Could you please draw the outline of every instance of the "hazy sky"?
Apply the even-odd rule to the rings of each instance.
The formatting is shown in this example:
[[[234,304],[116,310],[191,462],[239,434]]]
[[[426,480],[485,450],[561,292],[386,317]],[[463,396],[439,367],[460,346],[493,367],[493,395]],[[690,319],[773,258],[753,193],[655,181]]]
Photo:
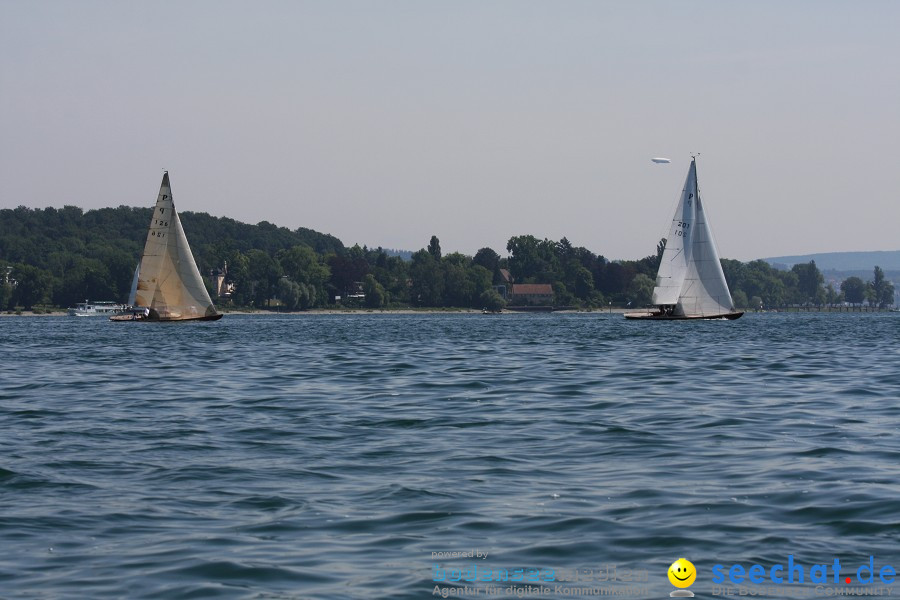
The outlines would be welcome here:
[[[701,189],[722,257],[744,260],[790,253],[900,249],[900,1],[741,1],[464,1],[260,1],[183,0],[168,2],[0,0],[0,208],[76,205],[85,208],[153,205],[164,168],[169,170],[177,208],[255,223],[264,220],[294,229],[301,226],[336,235],[344,242],[417,250],[437,234],[444,251],[472,253],[487,245],[502,254],[511,235],[563,238],[612,259],[646,257],[666,232],[692,153],[699,152],[698,170]],[[650,163],[654,155],[672,158],[669,166]]]

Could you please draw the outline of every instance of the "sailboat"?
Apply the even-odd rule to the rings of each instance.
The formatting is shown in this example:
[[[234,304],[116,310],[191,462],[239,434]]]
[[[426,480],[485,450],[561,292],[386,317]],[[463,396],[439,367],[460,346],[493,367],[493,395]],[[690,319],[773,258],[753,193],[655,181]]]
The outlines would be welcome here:
[[[699,193],[696,165],[696,157],[692,157],[684,187],[672,221],[659,267],[651,302],[656,308],[648,312],[626,313],[625,317],[629,319],[662,320],[707,319],[736,319],[744,314],[735,310]]]
[[[137,268],[129,301],[133,308],[127,314],[110,317],[114,321],[168,321],[217,320],[223,316],[217,311],[202,280],[174,205],[168,173],[163,176],[161,185],[142,256]]]

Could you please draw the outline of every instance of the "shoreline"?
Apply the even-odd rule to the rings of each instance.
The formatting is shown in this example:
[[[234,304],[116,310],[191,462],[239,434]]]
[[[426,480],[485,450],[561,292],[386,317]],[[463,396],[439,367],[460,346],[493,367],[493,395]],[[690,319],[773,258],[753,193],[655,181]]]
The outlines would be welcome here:
[[[457,309],[413,309],[409,308],[389,309],[367,309],[363,308],[339,309],[312,309],[303,311],[231,310],[220,311],[224,315],[248,315],[252,316],[301,315],[313,316],[320,315],[350,315],[383,314],[408,315],[423,314],[482,314],[482,310],[461,308]],[[837,307],[820,310],[813,308],[791,308],[768,310],[745,310],[745,314],[762,313],[882,313],[899,312],[895,309],[882,309],[863,307]],[[578,314],[583,313],[612,314],[622,314],[643,311],[632,308],[597,308],[595,309],[572,309],[552,311],[532,311],[504,310],[499,313],[487,313],[492,315],[533,314]],[[68,317],[67,310],[54,310],[37,314],[27,310],[18,314],[0,311],[0,318],[19,317],[31,318],[46,317]],[[83,318],[98,319],[103,317],[94,316],[90,317],[71,317],[77,319]]]
[[[258,316],[281,315],[328,315],[387,314],[483,314],[482,309],[410,309],[406,308],[398,309],[361,309],[314,309],[303,311],[230,310],[219,311],[224,315],[254,315]],[[68,313],[64,310],[55,310],[38,314],[28,311],[23,311],[19,314],[0,312],[0,318],[11,317],[24,317],[28,318],[43,317],[67,317]],[[620,314],[631,311],[631,309],[612,308],[614,309],[580,309],[553,311],[551,312],[568,314],[581,313],[607,313]],[[493,315],[504,314],[547,314],[551,311],[526,311],[504,310],[499,313],[488,313]],[[90,317],[71,317],[77,319],[98,319],[103,317],[92,316]]]

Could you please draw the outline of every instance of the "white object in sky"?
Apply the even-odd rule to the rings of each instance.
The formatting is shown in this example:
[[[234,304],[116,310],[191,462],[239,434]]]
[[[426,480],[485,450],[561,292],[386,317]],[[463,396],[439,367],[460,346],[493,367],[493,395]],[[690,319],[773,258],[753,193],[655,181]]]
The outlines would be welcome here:
[[[655,163],[660,164],[671,163],[670,159],[666,158],[658,157],[653,157],[655,158],[651,158],[651,161]]]

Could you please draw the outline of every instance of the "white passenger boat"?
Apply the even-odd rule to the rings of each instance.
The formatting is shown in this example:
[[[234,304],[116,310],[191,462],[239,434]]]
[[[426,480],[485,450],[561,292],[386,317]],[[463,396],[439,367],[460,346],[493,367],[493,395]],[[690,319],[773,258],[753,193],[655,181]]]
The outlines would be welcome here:
[[[127,310],[128,306],[110,301],[100,301],[92,302],[86,299],[85,302],[76,304],[76,306],[68,308],[67,312],[69,316],[83,317],[100,316],[111,316],[121,314]]]

